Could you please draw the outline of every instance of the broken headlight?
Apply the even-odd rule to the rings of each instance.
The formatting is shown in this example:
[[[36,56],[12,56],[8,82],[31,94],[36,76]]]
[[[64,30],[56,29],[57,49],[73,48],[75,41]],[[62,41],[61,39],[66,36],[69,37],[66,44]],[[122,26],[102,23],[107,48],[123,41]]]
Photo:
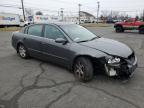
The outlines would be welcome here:
[[[107,59],[107,63],[110,64],[116,64],[120,63],[121,59],[117,57],[111,57]]]

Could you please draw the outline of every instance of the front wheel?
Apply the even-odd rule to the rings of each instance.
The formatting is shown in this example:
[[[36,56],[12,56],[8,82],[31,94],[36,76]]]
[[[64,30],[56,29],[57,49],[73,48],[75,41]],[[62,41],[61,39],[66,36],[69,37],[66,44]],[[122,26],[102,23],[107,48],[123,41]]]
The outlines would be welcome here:
[[[81,57],[77,59],[74,65],[74,74],[77,80],[84,82],[88,82],[88,81],[92,80],[93,76],[93,65],[89,58],[83,57]]]
[[[115,30],[117,33],[124,32],[124,29],[120,26],[116,26]]]
[[[18,45],[18,47],[17,51],[20,57],[24,59],[27,59],[29,56],[27,51],[24,45],[23,44],[19,44],[21,45]]]
[[[139,34],[144,34],[144,27],[141,27],[139,30]]]

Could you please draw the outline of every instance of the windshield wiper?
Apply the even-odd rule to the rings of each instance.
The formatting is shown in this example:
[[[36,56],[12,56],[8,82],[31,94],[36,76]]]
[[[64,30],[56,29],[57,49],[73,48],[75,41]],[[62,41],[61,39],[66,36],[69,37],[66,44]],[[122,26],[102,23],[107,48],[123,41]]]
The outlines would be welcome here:
[[[95,37],[89,40],[86,40],[78,41],[78,43],[91,41],[96,39],[100,37]]]
[[[79,41],[76,43],[86,42],[91,40],[81,40],[83,41]]]
[[[90,41],[94,40],[100,37],[95,37],[89,40]]]

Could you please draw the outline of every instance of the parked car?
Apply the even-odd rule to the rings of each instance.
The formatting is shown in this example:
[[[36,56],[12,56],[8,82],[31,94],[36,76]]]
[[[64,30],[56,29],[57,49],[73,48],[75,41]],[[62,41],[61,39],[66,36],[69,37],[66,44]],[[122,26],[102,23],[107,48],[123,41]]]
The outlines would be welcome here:
[[[12,45],[15,49],[21,58],[25,59],[30,57],[34,57],[40,59],[55,63],[66,67],[72,71],[77,79],[84,82],[92,80],[93,77],[98,70],[102,70],[109,76],[123,76],[130,77],[136,68],[137,66],[137,57],[135,56],[135,52],[131,48],[124,44],[120,42],[113,40],[100,37],[92,33],[83,27],[75,24],[33,24],[35,25],[30,25],[26,27],[21,31],[17,32],[14,32],[12,38]]]
[[[114,24],[116,25],[114,25],[115,31],[119,33],[120,32],[124,32],[126,30],[139,30],[140,35],[141,34],[144,34],[144,22],[142,21],[138,21],[134,18],[131,18],[122,22],[118,22]]]
[[[107,20],[106,23],[111,24],[111,23],[115,23],[114,20],[110,19],[112,20]]]
[[[28,21],[26,21],[20,20],[20,25],[18,26],[23,27],[27,26],[31,23],[28,23]]]

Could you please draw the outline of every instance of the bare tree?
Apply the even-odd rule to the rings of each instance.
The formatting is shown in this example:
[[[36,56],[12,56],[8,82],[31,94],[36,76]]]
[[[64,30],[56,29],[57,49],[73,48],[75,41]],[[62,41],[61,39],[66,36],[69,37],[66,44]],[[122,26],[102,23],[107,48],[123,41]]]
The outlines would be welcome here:
[[[144,12],[141,12],[139,16],[140,16],[140,20],[144,21]]]
[[[107,10],[103,10],[102,9],[101,14],[103,17],[108,17],[108,16],[110,13],[111,12]]]
[[[34,13],[32,9],[30,8],[25,8],[25,12],[26,16],[32,16]]]
[[[120,13],[119,11],[112,11],[112,17],[118,17]]]
[[[36,15],[42,15],[44,14],[40,11],[38,11],[37,10]]]

